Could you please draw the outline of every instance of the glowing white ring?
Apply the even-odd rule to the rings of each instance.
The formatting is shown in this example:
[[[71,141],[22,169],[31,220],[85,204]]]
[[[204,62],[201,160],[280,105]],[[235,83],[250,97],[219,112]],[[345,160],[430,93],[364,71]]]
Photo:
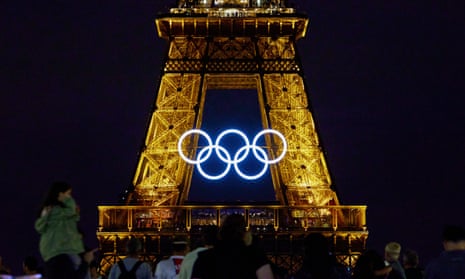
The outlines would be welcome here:
[[[282,153],[278,157],[273,160],[269,160],[261,159],[259,155],[256,152],[257,148],[253,148],[253,150],[252,150],[254,154],[257,159],[258,160],[263,163],[272,164],[279,162],[284,156],[287,151],[287,143],[283,135],[279,132],[275,130],[271,129],[265,129],[257,134],[254,138],[252,144],[252,146],[257,147],[256,143],[260,137],[261,136],[266,133],[269,133],[277,135],[281,140],[283,144],[283,149]]]
[[[182,159],[188,163],[196,166],[200,174],[205,177],[212,180],[217,180],[223,178],[229,171],[232,165],[239,176],[247,180],[253,180],[262,176],[268,170],[268,165],[276,163],[283,159],[287,150],[287,143],[283,135],[278,131],[271,129],[266,129],[258,133],[254,138],[252,144],[250,144],[249,140],[245,134],[239,130],[235,129],[229,129],[222,132],[217,138],[214,145],[209,135],[205,132],[199,129],[191,129],[193,130],[186,131],[180,138],[178,142],[178,151]],[[276,158],[269,161],[267,153],[262,147],[257,146],[257,143],[260,137],[266,133],[270,133],[278,136],[281,140],[283,144],[282,153]],[[196,134],[205,137],[209,145],[205,147],[198,153],[196,160],[189,159],[182,151],[182,144],[185,138],[192,134]],[[264,164],[263,169],[255,175],[248,175],[242,172],[239,167],[238,164],[245,160],[249,153],[251,148],[254,155],[257,160]],[[224,171],[217,175],[211,175],[207,173],[202,169],[201,164],[210,158],[213,149],[220,160],[227,165]],[[244,146],[243,146],[237,150],[232,159],[230,154],[224,147],[220,145],[223,138],[230,134],[235,134],[240,136],[244,142]]]
[[[241,131],[236,129],[228,129],[219,134],[215,142],[215,146],[220,147],[220,142],[223,137],[229,134],[233,133],[238,135],[241,136],[245,143],[245,146],[248,147],[250,144],[249,140],[245,134]],[[234,163],[242,162],[248,155],[250,148],[248,148],[243,156],[238,159],[237,156],[235,156],[233,161],[231,163],[236,164]],[[220,149],[215,149],[217,155],[224,163],[230,162],[230,159],[229,160],[225,160],[225,158],[217,151]],[[237,150],[236,155],[237,155],[238,151]]]
[[[181,136],[178,141],[178,152],[184,161],[185,161],[190,164],[200,164],[204,162],[210,157],[211,153],[213,150],[213,148],[208,148],[209,152],[203,159],[193,160],[192,160],[186,156],[184,154],[182,150],[182,143],[187,136],[193,134],[197,134],[201,135],[205,137],[208,143],[209,147],[213,145],[212,141],[209,135],[205,132],[199,129],[192,129],[188,131],[187,131],[182,135]]]
[[[237,174],[245,179],[250,180],[254,180],[259,178],[260,177],[267,171],[269,163],[264,163],[263,166],[264,166],[262,170],[258,173],[255,175],[247,175],[242,172],[238,166],[238,163],[234,163],[234,168]],[[248,151],[246,152],[247,154],[249,149],[250,151],[250,147],[246,146],[244,146],[239,149],[238,150],[235,155],[235,160],[236,162],[236,158],[242,151],[242,149],[246,149]],[[260,151],[265,158],[267,157],[267,155],[265,151],[262,148],[252,147],[255,151],[255,149],[261,150]]]
[[[218,180],[226,176],[229,171],[232,165],[228,162],[224,171],[218,175],[215,176],[207,174],[202,168],[201,163],[197,163],[199,164],[196,164],[197,169],[201,175],[209,179],[214,180]],[[201,158],[203,154],[206,150],[215,148],[216,150],[221,149],[221,151],[225,153],[228,161],[232,160],[229,153],[224,147],[220,146],[209,146],[204,149],[203,149],[199,152],[198,157]],[[207,159],[210,155],[206,155]],[[211,154],[211,150],[210,153]]]

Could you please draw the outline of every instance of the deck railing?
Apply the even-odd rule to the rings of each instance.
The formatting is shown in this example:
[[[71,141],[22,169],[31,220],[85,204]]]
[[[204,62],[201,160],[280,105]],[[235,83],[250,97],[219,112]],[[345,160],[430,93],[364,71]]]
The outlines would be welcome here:
[[[235,213],[241,214],[245,217],[247,224],[247,229],[254,231],[267,232],[303,231],[319,229],[323,230],[344,231],[366,231],[366,206],[291,206],[269,205],[221,205],[201,206],[193,205],[171,206],[128,206],[98,205],[99,219],[98,232],[124,231],[131,232],[143,231],[174,232],[191,232],[202,226],[209,225],[221,225],[222,218],[227,215]]]

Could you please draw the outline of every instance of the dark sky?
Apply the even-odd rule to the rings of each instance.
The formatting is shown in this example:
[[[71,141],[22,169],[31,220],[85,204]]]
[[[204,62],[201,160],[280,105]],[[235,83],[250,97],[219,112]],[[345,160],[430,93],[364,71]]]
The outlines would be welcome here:
[[[423,265],[441,251],[440,232],[444,223],[465,224],[465,112],[463,108],[465,88],[465,7],[462,1],[293,1],[310,16],[311,22],[307,37],[298,42],[314,112],[332,176],[343,204],[367,204],[368,227],[370,231],[368,246],[380,250],[387,241],[395,240],[418,251]],[[120,193],[131,183],[153,103],[163,55],[167,44],[156,36],[153,20],[162,8],[170,5],[175,1],[135,1],[38,1],[31,3],[12,1],[2,4],[0,41],[1,51],[0,146],[3,150],[0,162],[1,231],[0,236],[0,254],[18,274],[22,256],[37,253],[38,239],[33,224],[42,199],[52,181],[65,180],[73,184],[75,197],[82,209],[81,226],[86,235],[86,245],[96,246],[97,204],[117,203]]]

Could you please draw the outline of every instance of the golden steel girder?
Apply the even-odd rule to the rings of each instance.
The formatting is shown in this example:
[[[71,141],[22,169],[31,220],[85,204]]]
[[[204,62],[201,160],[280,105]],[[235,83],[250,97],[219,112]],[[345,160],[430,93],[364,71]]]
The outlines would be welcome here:
[[[271,174],[277,200],[284,205],[317,205],[338,204],[337,196],[331,188],[331,181],[308,101],[308,90],[305,85],[302,69],[296,49],[296,39],[305,35],[307,18],[286,15],[287,16],[251,18],[230,18],[170,16],[158,18],[156,22],[159,35],[169,40],[169,47],[163,70],[156,101],[156,110],[153,112],[145,143],[145,148],[141,155],[134,179],[135,193],[131,199],[139,204],[152,205],[182,205],[188,198],[193,168],[185,163],[177,153],[177,140],[187,130],[201,127],[206,91],[214,89],[256,89],[258,96],[263,128],[273,128],[283,133],[289,143],[286,157],[275,166],[271,166]],[[196,142],[185,141],[185,153],[194,156]],[[268,146],[268,150],[271,156],[280,152],[279,147]],[[275,141],[271,136],[269,143]]]

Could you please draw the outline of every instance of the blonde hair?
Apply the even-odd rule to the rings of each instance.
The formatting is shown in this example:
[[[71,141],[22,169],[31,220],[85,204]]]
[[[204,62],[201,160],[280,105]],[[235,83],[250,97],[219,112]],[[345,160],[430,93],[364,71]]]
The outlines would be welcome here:
[[[390,243],[386,244],[385,249],[386,254],[395,259],[398,259],[401,251],[401,246],[399,243],[395,242],[388,242]]]

